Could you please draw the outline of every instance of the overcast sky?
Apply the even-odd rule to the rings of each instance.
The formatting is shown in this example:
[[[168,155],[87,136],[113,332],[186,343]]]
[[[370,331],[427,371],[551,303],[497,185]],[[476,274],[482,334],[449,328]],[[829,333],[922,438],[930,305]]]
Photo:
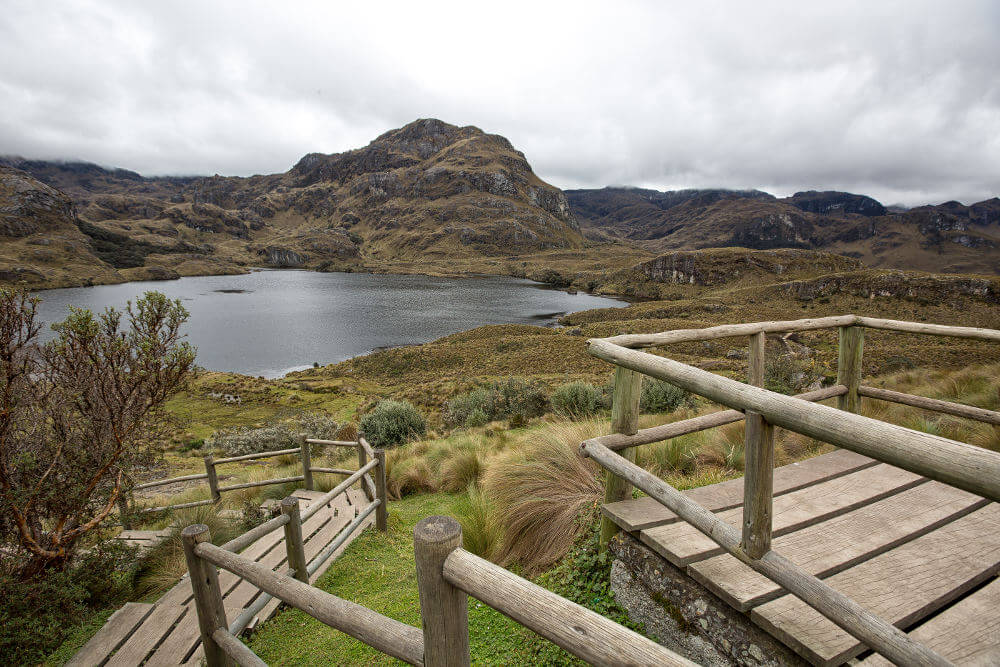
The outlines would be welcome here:
[[[420,117],[433,117],[507,136],[544,180],[563,188],[626,184],[667,189],[690,187],[760,188],[781,195],[804,189],[839,189],[871,194],[886,203],[973,202],[1000,194],[1000,3],[988,1],[742,2],[454,2],[51,2],[0,0],[0,154],[86,160],[152,174],[248,174],[285,171],[307,152],[337,152],[365,145],[377,135]]]

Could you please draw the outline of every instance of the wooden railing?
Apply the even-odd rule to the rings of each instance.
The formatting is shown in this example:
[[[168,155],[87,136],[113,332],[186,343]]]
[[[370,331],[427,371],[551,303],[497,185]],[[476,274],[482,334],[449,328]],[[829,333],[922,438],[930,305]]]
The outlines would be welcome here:
[[[946,665],[946,660],[771,549],[774,430],[775,425],[874,458],[996,501],[1000,499],[1000,453],[858,415],[861,396],[908,405],[1000,425],[1000,412],[861,385],[864,327],[869,328],[1000,342],[1000,331],[887,320],[849,315],[792,321],[750,323],[649,334],[625,335],[587,341],[590,354],[616,365],[611,434],[582,442],[580,450],[607,470],[606,502],[630,498],[633,485],[684,519],[738,559],[785,588],[865,644],[900,665]],[[635,464],[635,447],[745,419],[743,530],[738,530],[668,484]],[[835,386],[793,397],[763,389],[766,334],[832,328],[839,328],[838,376]],[[633,349],[738,336],[749,336],[748,381],[743,383],[666,358]],[[639,392],[643,375],[663,380],[732,409],[646,429],[637,429]],[[606,517],[602,521],[602,544],[606,544],[619,528]],[[837,397],[838,409],[814,402]]]
[[[357,448],[359,468],[364,467],[370,460],[377,459],[384,470],[384,451],[373,449],[362,435],[355,441],[345,441],[314,439],[302,435],[300,447],[261,452],[217,459],[210,455],[203,456],[205,472],[154,481],[136,485],[133,490],[138,491],[187,481],[206,480],[211,498],[197,501],[140,509],[139,513],[144,514],[216,504],[221,501],[221,494],[233,490],[299,482],[308,490],[314,489],[314,473],[350,476],[355,474],[356,470],[312,466],[311,449],[313,445]],[[302,469],[302,475],[219,486],[217,466],[225,464],[263,459],[293,455],[300,457]],[[122,526],[126,529],[132,529],[130,518],[134,512],[129,507],[123,494],[119,503],[119,513]],[[367,473],[362,479],[362,485],[370,500],[378,496],[375,482]],[[377,515],[380,527],[384,526],[384,510]]]
[[[561,597],[462,549],[462,530],[454,518],[438,516],[422,519],[414,529],[414,549],[422,628],[413,627],[309,585],[299,574],[303,563],[294,543],[295,526],[301,525],[296,502],[282,505],[284,523],[290,571],[283,574],[235,553],[232,544],[213,546],[207,525],[189,525],[182,534],[206,661],[209,667],[232,664],[260,666],[266,664],[237,638],[242,629],[237,620],[228,625],[216,568],[222,568],[261,588],[268,600],[276,598],[390,656],[415,665],[435,667],[469,665],[468,595],[512,618],[576,656],[596,665],[634,664],[691,666],[695,664],[658,644],[594,612]],[[305,516],[319,505],[320,500],[301,515]]]

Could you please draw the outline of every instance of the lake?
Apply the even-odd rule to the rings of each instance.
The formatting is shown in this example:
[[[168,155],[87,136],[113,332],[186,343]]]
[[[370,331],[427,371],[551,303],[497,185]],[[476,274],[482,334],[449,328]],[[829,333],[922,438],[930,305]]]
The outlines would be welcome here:
[[[191,277],[175,280],[40,291],[39,317],[47,324],[65,319],[71,305],[98,312],[109,306],[120,309],[147,291],[156,290],[182,302],[191,315],[183,330],[198,351],[196,363],[204,368],[274,378],[295,370],[341,361],[379,348],[422,343],[482,325],[515,323],[547,325],[566,313],[595,308],[625,306],[623,301],[581,293],[572,294],[548,288],[532,281],[505,277],[460,278],[352,273],[324,273],[296,270],[262,270],[243,275]],[[43,339],[54,336],[46,324]]]

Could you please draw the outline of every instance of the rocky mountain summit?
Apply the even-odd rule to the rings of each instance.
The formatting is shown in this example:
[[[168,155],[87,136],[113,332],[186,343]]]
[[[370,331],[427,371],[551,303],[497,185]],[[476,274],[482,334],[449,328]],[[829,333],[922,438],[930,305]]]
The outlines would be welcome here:
[[[0,158],[0,165],[28,172],[79,210],[76,226],[91,239],[94,253],[113,269],[129,270],[128,277],[160,277],[241,271],[250,266],[303,267],[324,270],[378,268],[392,262],[445,258],[505,257],[546,250],[579,248],[583,241],[564,194],[535,176],[524,155],[503,138],[472,127],[459,127],[433,119],[423,119],[382,135],[365,147],[340,154],[307,154],[286,173],[245,177],[146,178],[128,170],[103,168],[93,164]],[[26,219],[17,222],[12,212],[7,225],[34,224]]]
[[[833,191],[802,191],[782,200],[762,191],[704,190],[659,191],[630,188],[566,191],[572,208],[588,238],[609,240],[614,238],[631,240],[654,252],[740,246],[753,249],[796,248],[828,251],[857,258],[874,267],[915,269],[951,273],[1000,273],[1000,201],[996,198],[968,206],[953,202],[894,212],[869,196]]]

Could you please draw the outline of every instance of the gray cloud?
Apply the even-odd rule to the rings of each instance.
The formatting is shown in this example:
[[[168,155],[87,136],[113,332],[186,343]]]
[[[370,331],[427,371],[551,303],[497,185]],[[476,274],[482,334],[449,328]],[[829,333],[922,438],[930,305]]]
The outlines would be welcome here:
[[[871,194],[888,203],[920,203],[955,198],[968,202],[1000,194],[1000,11],[994,2],[693,3],[587,2],[423,3],[84,2],[46,3],[6,0],[0,32],[0,152],[47,158],[78,158],[152,174],[245,174],[284,171],[307,151],[336,152],[363,145],[382,132],[420,117],[435,117],[505,135],[525,153],[539,175],[561,188],[629,184],[653,187],[756,187],[784,195],[800,189],[836,188]]]

